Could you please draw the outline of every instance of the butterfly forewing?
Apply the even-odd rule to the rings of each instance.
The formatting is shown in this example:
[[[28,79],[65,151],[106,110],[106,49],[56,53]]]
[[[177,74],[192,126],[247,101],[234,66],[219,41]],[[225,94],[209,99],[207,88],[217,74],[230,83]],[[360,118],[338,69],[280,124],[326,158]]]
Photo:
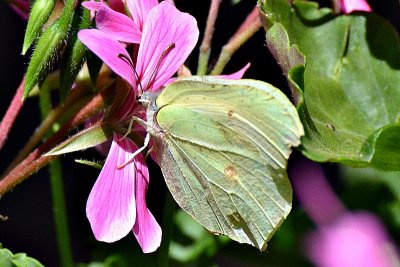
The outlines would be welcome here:
[[[295,109],[287,98],[279,91],[266,83],[249,80],[236,81],[213,78],[192,78],[178,81],[166,87],[155,102],[159,108],[155,119],[161,131],[155,135],[155,147],[158,159],[167,184],[178,204],[209,230],[215,233],[226,235],[239,242],[251,244],[262,250],[266,248],[266,243],[291,209],[291,188],[285,172],[286,164],[292,146],[297,146],[303,131]]]

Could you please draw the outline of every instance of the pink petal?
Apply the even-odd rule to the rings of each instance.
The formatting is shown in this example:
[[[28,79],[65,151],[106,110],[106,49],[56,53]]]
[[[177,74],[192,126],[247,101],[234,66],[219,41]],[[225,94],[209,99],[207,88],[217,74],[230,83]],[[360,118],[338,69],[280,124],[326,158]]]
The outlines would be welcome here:
[[[107,242],[114,242],[121,239],[129,233],[135,223],[136,217],[135,186],[135,164],[129,164],[123,168],[119,169],[117,167],[128,161],[136,150],[136,145],[129,139],[125,138],[120,140],[121,136],[114,134],[113,141],[107,158],[104,166],[89,196],[86,208],[86,212],[94,234],[97,240]]]
[[[162,59],[158,69],[149,88],[144,88],[144,90],[150,89],[157,90],[169,80],[172,76],[184,62],[197,43],[199,32],[195,18],[188,14],[179,11],[171,3],[164,1],[150,11],[145,22],[141,43],[138,54],[137,67],[138,74],[141,79],[141,84],[146,87],[165,49],[172,44],[176,46],[168,51]]]
[[[88,9],[92,11],[97,11],[103,6],[105,6],[102,2],[88,1],[84,2],[83,1],[82,6],[83,6]]]
[[[136,238],[144,253],[149,253],[153,252],[160,246],[161,240],[162,232],[161,228],[157,222],[154,217],[148,209],[146,203],[146,195],[149,183],[149,173],[143,156],[144,155],[140,154],[135,157],[134,163],[136,167],[136,212],[137,210],[136,220],[135,224],[133,228],[133,232]]]
[[[342,11],[345,13],[349,13],[353,11],[359,11],[372,12],[372,10],[367,1],[363,0],[341,0],[340,2]]]
[[[122,42],[133,43],[140,43],[141,33],[139,29],[134,22],[130,18],[125,15],[115,11],[104,4],[98,11],[96,17],[96,24],[97,28],[106,34],[111,38]]]
[[[355,266],[370,267],[383,267],[398,266],[400,259],[396,252],[394,244],[390,240],[384,227],[377,217],[372,214],[364,212],[359,212],[355,213],[348,213],[340,217],[332,223],[321,227],[306,238],[306,245],[307,253],[316,266],[325,267],[351,267]]]
[[[152,8],[158,5],[158,0],[126,0],[126,3],[133,19],[135,23],[140,30],[143,30],[144,21],[146,20],[148,14]]]
[[[114,123],[116,123],[129,119],[133,116],[145,119],[146,110],[141,105],[140,106],[136,100],[136,95],[133,89],[128,92],[128,93],[115,114],[111,114],[113,115],[108,119]]]
[[[136,85],[134,73],[132,66],[125,60],[131,58],[123,46],[118,42],[112,39],[106,34],[98,30],[94,29],[89,30],[82,30],[78,32],[78,37],[83,44],[84,44],[94,53],[107,65],[116,73],[127,81],[130,85],[134,87]],[[118,54],[124,55],[125,59],[119,57]]]
[[[240,70],[234,73],[225,75],[218,75],[218,77],[222,78],[231,79],[233,80],[240,79],[242,78],[244,74],[250,66],[251,64],[249,63],[247,64]]]

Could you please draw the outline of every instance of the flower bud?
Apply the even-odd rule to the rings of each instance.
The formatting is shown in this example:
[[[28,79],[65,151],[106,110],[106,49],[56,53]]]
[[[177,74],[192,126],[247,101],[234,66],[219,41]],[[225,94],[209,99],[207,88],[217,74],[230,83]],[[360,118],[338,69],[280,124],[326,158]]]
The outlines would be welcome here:
[[[30,13],[26,31],[23,46],[22,53],[24,56],[31,45],[34,41],[40,34],[44,25],[47,21],[51,14],[54,8],[55,4],[55,0],[37,0],[33,5]]]

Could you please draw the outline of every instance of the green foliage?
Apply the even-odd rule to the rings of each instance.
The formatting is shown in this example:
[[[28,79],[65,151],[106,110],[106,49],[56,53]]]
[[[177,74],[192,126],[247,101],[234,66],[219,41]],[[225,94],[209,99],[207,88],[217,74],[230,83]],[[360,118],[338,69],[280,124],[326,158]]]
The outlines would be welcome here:
[[[160,166],[171,193],[180,206],[197,221],[213,233],[226,235],[236,241],[253,245],[261,250],[265,250],[268,241],[290,211],[292,194],[291,187],[285,171],[287,160],[291,152],[291,147],[299,145],[300,137],[304,132],[296,110],[283,93],[267,83],[251,80],[227,80],[210,77],[197,77],[193,76],[168,85],[157,98],[156,104],[159,109],[156,114],[156,125],[150,124],[149,132],[154,135],[155,149]],[[150,123],[153,119],[153,114],[150,109],[147,118]],[[166,132],[162,135],[153,133],[160,128]]]
[[[336,15],[328,8],[319,9],[315,2],[303,1],[293,1],[292,5],[287,0],[266,0],[259,3],[264,16],[268,46],[282,66],[292,87],[296,89],[299,94],[297,107],[304,126],[306,134],[302,141],[302,152],[313,161],[335,161],[360,166],[369,166],[389,170],[400,170],[400,146],[398,141],[400,137],[399,111],[400,95],[400,45],[396,31],[387,21],[372,13],[353,13],[349,15]],[[298,60],[304,54],[304,63]]]
[[[33,258],[29,257],[24,253],[20,253],[14,254],[9,250],[5,248],[2,248],[1,242],[0,244],[0,266],[3,267],[44,267],[40,262]]]
[[[101,163],[96,162],[88,160],[80,159],[75,159],[75,162],[85,165],[101,170],[103,166]]]
[[[65,141],[47,153],[46,155],[59,155],[72,152],[83,150],[97,145],[103,143],[111,138],[113,133],[111,127],[106,123],[98,123],[84,130],[69,138]]]
[[[29,18],[23,44],[22,54],[24,55],[35,40],[41,33],[44,25],[47,21],[51,14],[54,8],[55,2],[57,0],[36,0],[32,7],[31,12],[30,10]]]

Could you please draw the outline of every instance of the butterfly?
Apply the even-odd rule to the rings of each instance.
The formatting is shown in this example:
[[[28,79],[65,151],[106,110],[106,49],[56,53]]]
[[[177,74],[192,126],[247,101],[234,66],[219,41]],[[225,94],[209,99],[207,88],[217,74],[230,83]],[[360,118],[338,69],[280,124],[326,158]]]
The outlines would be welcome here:
[[[250,244],[264,251],[267,246],[267,242],[291,210],[292,191],[286,172],[287,161],[293,147],[298,146],[304,131],[296,110],[287,97],[278,89],[267,83],[253,80],[230,80],[207,76],[199,77],[193,76],[188,78],[180,79],[164,88],[158,96],[144,93],[142,99],[148,99],[146,128],[153,141],[153,147],[167,185],[177,203],[197,221],[214,234],[223,234],[238,242]]]

